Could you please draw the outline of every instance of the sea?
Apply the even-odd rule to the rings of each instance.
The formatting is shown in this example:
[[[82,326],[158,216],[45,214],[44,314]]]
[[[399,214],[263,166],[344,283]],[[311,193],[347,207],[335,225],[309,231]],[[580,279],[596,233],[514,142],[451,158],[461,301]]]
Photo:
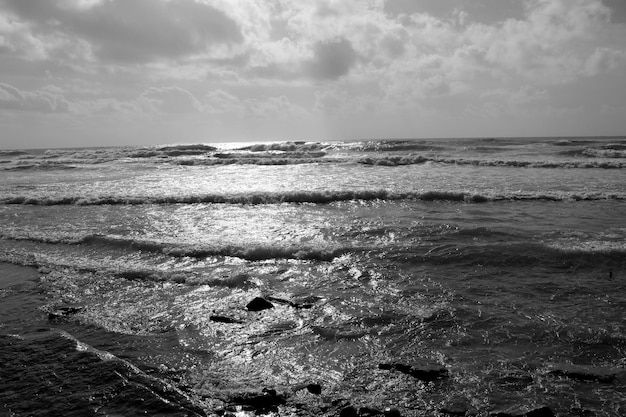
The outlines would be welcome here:
[[[559,138],[489,138],[283,142],[168,145],[0,151],[0,416],[523,416],[626,416],[626,137],[563,137]]]

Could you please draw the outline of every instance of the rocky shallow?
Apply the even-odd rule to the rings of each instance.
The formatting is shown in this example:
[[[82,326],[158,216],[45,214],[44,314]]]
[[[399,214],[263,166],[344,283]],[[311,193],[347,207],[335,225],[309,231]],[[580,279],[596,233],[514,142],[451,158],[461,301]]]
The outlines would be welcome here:
[[[21,345],[28,342],[18,338],[5,338],[4,364],[10,363],[9,356],[13,354],[23,359],[11,363],[11,368],[4,368],[14,375],[7,382],[3,400],[10,410],[27,412],[34,405],[27,403],[12,403],[8,394],[20,389],[18,374],[20,370],[28,368],[26,383],[41,385],[42,392],[56,384],[57,372],[66,372],[75,368],[77,359],[81,366],[75,370],[95,392],[88,397],[61,401],[58,393],[50,394],[54,401],[64,404],[70,415],[73,408],[88,408],[95,410],[114,410],[119,397],[126,401],[129,396],[140,395],[143,406],[153,407],[161,413],[167,411],[167,415],[204,416],[289,415],[310,416],[368,417],[381,416],[391,417],[406,416],[547,417],[564,414],[554,412],[550,405],[542,404],[534,406],[503,401],[499,406],[477,407],[474,399],[463,394],[462,390],[455,394],[455,372],[425,358],[414,358],[409,362],[382,362],[369,365],[380,377],[402,375],[415,381],[414,389],[430,393],[431,402],[422,409],[409,409],[398,406],[379,407],[375,404],[364,404],[362,399],[353,404],[350,398],[342,397],[319,382],[313,380],[290,386],[244,386],[240,389],[207,389],[207,386],[219,387],[219,381],[202,381],[193,385],[186,377],[164,367],[144,371],[124,361],[81,343],[65,333],[52,332],[33,340],[36,345],[49,345],[62,359],[47,356],[41,352],[28,356],[28,349]],[[538,380],[572,381],[578,384],[626,385],[626,369],[564,363],[555,363],[545,367],[529,368],[527,372],[521,372],[498,376],[494,381],[507,389],[523,390]],[[274,296],[257,296],[248,301],[242,311],[219,312],[210,316],[209,320],[221,326],[240,326],[255,318],[242,313],[261,314],[280,305],[296,309],[311,309],[322,298],[313,296],[290,299]],[[51,324],[80,321],[84,306],[72,305],[48,305],[44,309]],[[568,416],[601,416],[598,409],[571,407]],[[89,368],[100,369],[105,364],[106,372],[89,377]],[[316,331],[323,335],[331,330],[321,328]],[[50,410],[58,410],[58,406],[51,406]]]

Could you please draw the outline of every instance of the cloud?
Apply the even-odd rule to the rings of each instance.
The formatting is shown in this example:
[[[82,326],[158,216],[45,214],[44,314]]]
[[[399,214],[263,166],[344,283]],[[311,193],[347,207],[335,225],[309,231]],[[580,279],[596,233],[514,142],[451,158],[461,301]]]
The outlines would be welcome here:
[[[476,25],[468,29],[469,40],[483,50],[486,62],[535,81],[548,83],[561,82],[569,82],[583,75],[588,44],[602,38],[609,21],[610,11],[598,0],[529,0],[527,18],[520,20],[508,19],[499,26]]]
[[[66,0],[60,1],[38,0],[0,0],[0,6],[12,12],[17,18],[32,24],[32,34],[41,39],[59,38],[69,42],[87,42],[96,58],[118,62],[143,62],[160,59],[174,59],[202,53],[214,46],[240,43],[243,39],[237,23],[221,11],[207,4],[192,0],[108,0],[81,2]]]
[[[203,107],[197,99],[188,91],[179,87],[173,86],[160,88],[156,87],[151,87],[140,95],[138,102],[146,109],[151,112],[159,113],[178,114],[188,114],[202,111]]]
[[[336,79],[347,74],[357,61],[357,55],[351,43],[346,39],[338,39],[325,42],[319,42],[315,44],[313,49],[314,55],[312,60],[305,64],[306,71],[313,79],[320,80],[331,80]]]
[[[606,47],[597,47],[585,63],[585,70],[587,75],[592,76],[600,74],[612,72],[619,69],[623,71],[626,70],[626,50],[618,50]]]
[[[35,91],[23,91],[9,84],[0,83],[0,109],[9,110],[25,111],[49,113],[62,113],[69,112],[70,108],[70,104],[56,88],[51,88]]]

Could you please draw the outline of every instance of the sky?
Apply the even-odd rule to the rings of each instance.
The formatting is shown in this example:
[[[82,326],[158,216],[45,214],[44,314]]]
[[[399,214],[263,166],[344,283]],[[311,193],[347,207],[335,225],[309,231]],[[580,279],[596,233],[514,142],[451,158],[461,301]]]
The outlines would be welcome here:
[[[0,0],[0,148],[22,148],[224,142],[229,141],[333,140],[401,138],[536,136],[601,136],[626,135],[626,0],[121,0]]]

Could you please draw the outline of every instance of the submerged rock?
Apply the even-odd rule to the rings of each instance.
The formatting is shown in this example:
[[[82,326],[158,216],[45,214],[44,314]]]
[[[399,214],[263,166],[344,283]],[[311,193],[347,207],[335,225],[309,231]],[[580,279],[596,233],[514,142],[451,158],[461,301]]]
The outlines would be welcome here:
[[[553,411],[549,408],[549,407],[545,406],[530,411],[525,414],[525,417],[554,417],[555,415]]]
[[[235,405],[251,407],[255,411],[261,413],[266,413],[271,411],[275,412],[278,410],[277,406],[286,404],[286,399],[283,395],[279,395],[274,389],[263,389],[263,392],[245,392],[237,394],[231,397],[228,402]]]
[[[322,387],[321,384],[317,383],[304,383],[302,384],[296,385],[292,388],[294,392],[301,391],[306,389],[307,392],[316,395],[320,395],[322,391]]]
[[[358,417],[358,414],[356,409],[352,406],[347,406],[342,409],[339,414],[339,417]]]
[[[297,309],[309,309],[313,307],[315,303],[323,299],[320,297],[311,295],[304,297],[300,297],[293,300],[289,300],[289,299],[271,296],[267,297],[267,300],[280,304],[284,304]]]
[[[593,381],[605,383],[610,383],[615,381],[620,373],[619,371],[610,368],[563,364],[555,366],[549,371],[549,373],[556,376],[560,376],[581,381]]]
[[[55,321],[67,319],[76,314],[84,310],[84,306],[77,306],[68,305],[64,306],[60,306],[52,308],[48,310],[48,321]]]
[[[525,411],[519,408],[511,408],[506,410],[500,411],[494,411],[490,413],[490,417],[555,417],[554,413],[548,406],[545,406],[534,409]]]
[[[368,407],[360,407],[358,413],[359,417],[370,417],[383,416],[384,412],[380,410],[374,408]]]
[[[232,324],[241,324],[244,322],[243,321],[233,318],[225,316],[214,315],[210,315],[209,319],[214,322]]]
[[[264,298],[260,297],[255,297],[254,299],[249,302],[246,306],[246,310],[256,312],[260,311],[273,308],[274,306],[273,304]]]
[[[320,395],[322,390],[322,388],[320,384],[315,383],[311,383],[306,386],[306,388],[308,392],[316,395]]]
[[[386,408],[384,411],[384,416],[387,417],[401,417],[401,413],[400,412],[397,408],[393,407],[389,407],[391,408]]]
[[[411,376],[422,381],[428,382],[446,378],[449,376],[448,370],[444,367],[438,364],[418,363],[411,364],[395,363],[382,363],[378,365],[379,369],[388,370],[394,370]]]
[[[292,304],[292,306],[298,309],[308,309],[312,308],[316,303],[324,299],[322,297],[311,295],[304,297],[296,298]]]

